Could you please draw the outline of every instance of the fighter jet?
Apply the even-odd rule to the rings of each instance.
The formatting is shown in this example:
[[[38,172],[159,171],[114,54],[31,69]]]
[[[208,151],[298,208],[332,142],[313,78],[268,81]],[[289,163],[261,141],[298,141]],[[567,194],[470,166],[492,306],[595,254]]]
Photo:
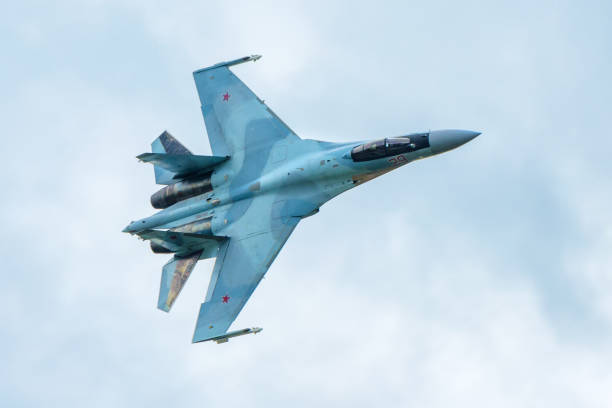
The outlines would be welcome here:
[[[195,155],[166,131],[152,142],[152,152],[137,156],[141,161],[153,164],[156,184],[165,186],[151,196],[151,205],[160,211],[151,216],[132,222],[123,230],[150,242],[153,253],[173,254],[163,268],[158,301],[159,308],[168,313],[199,259],[216,258],[206,296],[200,308],[193,339],[193,343],[212,340],[222,344],[230,338],[262,330],[256,327],[228,332],[229,328],[300,221],[317,213],[322,205],[337,195],[411,162],[451,150],[473,139],[481,133],[465,130],[435,130],[365,141],[335,143],[301,138],[238,78],[229,70],[231,66],[260,59],[258,54],[196,70],[193,74],[213,156]]]

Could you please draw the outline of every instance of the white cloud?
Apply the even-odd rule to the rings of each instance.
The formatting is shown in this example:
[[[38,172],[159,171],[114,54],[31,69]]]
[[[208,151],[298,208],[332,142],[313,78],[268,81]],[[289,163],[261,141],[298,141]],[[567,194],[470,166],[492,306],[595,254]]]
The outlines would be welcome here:
[[[534,7],[521,4],[439,3],[385,7],[379,5],[304,3],[181,3],[160,7],[146,2],[82,5],[67,1],[53,11],[42,6],[27,14],[15,8],[5,41],[13,64],[5,67],[3,112],[6,196],[2,202],[4,278],[3,282],[1,395],[5,405],[88,406],[168,405],[327,406],[608,406],[610,402],[612,351],[609,345],[612,312],[609,249],[612,240],[607,125],[602,102],[609,99],[609,29],[604,23],[605,11],[591,6]],[[208,153],[190,72],[197,67],[255,52],[264,54],[262,61],[235,69],[302,136],[346,140],[433,127],[478,127],[485,134],[460,150],[406,167],[339,197],[322,208],[321,213],[302,222],[234,326],[263,325],[264,332],[222,345],[188,343],[213,262],[200,263],[169,316],[154,309],[163,257],[151,254],[145,244],[118,232],[131,219],[152,213],[147,201],[154,188],[152,170],[133,159],[165,127],[196,152]]]

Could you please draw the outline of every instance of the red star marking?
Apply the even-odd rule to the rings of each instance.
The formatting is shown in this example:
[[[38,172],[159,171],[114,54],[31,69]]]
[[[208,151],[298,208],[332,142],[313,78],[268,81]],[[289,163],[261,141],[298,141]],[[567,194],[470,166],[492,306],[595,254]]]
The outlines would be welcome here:
[[[229,101],[229,98],[230,96],[228,92],[225,92],[227,93],[223,95],[223,101]]]
[[[222,302],[224,303],[228,303],[228,302],[230,298],[230,297],[226,295],[222,297]]]

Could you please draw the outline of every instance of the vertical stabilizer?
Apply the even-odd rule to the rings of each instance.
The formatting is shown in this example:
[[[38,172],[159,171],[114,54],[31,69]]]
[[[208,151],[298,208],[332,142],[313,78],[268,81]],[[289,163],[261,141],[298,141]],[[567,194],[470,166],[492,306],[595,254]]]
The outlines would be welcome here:
[[[152,142],[152,152],[156,153],[178,155],[192,155],[192,153],[167,131],[164,131],[161,135]],[[168,170],[161,168],[160,166],[154,165],[155,179],[157,184],[167,185],[176,183],[178,180],[173,179],[174,173]]]
[[[158,303],[158,309],[168,312],[185,284],[201,254],[202,250],[185,257],[180,257],[175,256],[163,267],[160,288]]]

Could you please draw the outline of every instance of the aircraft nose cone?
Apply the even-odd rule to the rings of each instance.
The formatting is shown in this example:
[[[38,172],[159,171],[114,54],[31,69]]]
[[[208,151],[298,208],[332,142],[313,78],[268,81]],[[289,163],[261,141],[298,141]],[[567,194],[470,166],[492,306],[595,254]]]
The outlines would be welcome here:
[[[133,221],[123,229],[122,232],[128,233],[132,233],[133,232],[137,229],[134,221]]]
[[[436,154],[451,150],[464,144],[481,134],[480,132],[466,130],[450,129],[442,130],[431,131],[429,137],[429,142],[433,153]]]

